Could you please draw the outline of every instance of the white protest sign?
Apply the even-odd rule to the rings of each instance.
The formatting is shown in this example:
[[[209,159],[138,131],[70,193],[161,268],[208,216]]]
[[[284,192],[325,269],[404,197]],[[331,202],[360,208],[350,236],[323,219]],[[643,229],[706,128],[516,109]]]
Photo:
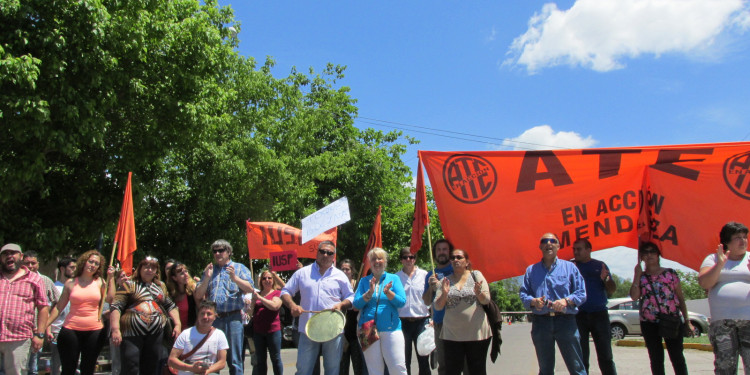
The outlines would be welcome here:
[[[301,240],[303,244],[313,239],[318,235],[326,231],[350,220],[350,215],[348,203],[348,199],[343,197],[312,214],[302,219],[302,236]]]

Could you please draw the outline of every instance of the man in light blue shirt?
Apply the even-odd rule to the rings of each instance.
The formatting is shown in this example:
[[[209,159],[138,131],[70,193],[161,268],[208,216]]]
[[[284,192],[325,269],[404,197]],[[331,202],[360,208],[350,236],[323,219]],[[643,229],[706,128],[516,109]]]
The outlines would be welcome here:
[[[244,306],[243,293],[250,293],[253,289],[252,277],[250,271],[245,265],[231,261],[232,248],[229,242],[225,240],[217,240],[210,246],[215,261],[207,265],[203,273],[202,281],[197,287],[194,293],[195,300],[199,303],[205,298],[216,303],[217,317],[213,324],[216,328],[221,329],[225,334],[229,344],[227,359],[230,375],[239,375],[244,373],[243,355],[242,357],[244,328],[242,321],[241,311]]]
[[[330,241],[324,241],[319,244],[315,262],[296,271],[286,284],[281,293],[281,299],[290,310],[294,317],[299,317],[299,331],[300,335],[297,353],[297,375],[311,375],[319,353],[322,350],[325,375],[338,375],[343,347],[342,342],[343,330],[333,339],[323,343],[314,342],[308,337],[305,329],[307,322],[313,314],[308,311],[335,310],[343,311],[351,307],[354,296],[354,292],[346,274],[333,266],[336,252],[334,243]],[[298,306],[292,298],[299,291],[301,299]]]
[[[556,257],[560,246],[557,236],[551,233],[547,233],[542,236],[539,247],[542,252],[542,260],[528,267],[519,293],[525,308],[532,310],[532,339],[536,351],[540,375],[553,375],[555,370],[555,344],[556,342],[570,374],[585,375],[586,371],[583,364],[579,333],[576,321],[577,307],[586,301],[586,295],[584,281],[577,267],[571,262],[559,259]]]

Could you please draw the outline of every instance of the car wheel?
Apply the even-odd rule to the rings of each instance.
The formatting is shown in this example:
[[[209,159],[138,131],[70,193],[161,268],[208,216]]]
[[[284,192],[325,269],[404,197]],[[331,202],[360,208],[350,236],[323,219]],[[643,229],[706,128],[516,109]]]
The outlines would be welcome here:
[[[702,333],[702,331],[699,324],[697,322],[693,321],[691,321],[691,323],[693,327],[693,333],[692,331],[693,337],[700,337]]]
[[[611,334],[611,338],[615,340],[620,340],[624,338],[626,334],[626,330],[625,327],[620,324],[612,324],[610,330]]]

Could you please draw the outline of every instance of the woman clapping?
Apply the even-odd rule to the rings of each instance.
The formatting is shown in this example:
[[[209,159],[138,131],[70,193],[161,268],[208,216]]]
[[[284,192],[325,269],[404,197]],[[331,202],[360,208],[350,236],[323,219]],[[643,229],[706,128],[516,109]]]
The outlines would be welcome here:
[[[374,320],[380,338],[364,350],[364,355],[369,374],[376,375],[383,374],[385,369],[384,364],[388,367],[388,372],[393,375],[399,374],[403,375],[407,374],[405,362],[405,342],[397,309],[405,305],[406,299],[404,288],[398,276],[385,272],[387,261],[387,254],[382,248],[374,248],[367,254],[371,266],[372,274],[360,280],[353,304],[357,309],[361,310],[359,324],[360,330],[366,322]]]
[[[450,258],[453,269],[453,274],[443,279],[442,286],[434,305],[437,310],[446,309],[440,338],[444,340],[446,353],[452,353],[446,359],[447,374],[457,374],[461,372],[465,361],[468,365],[469,373],[473,375],[486,375],[486,360],[492,332],[481,304],[487,304],[490,300],[489,288],[481,272],[471,270],[468,253],[464,250],[456,249],[451,252]]]

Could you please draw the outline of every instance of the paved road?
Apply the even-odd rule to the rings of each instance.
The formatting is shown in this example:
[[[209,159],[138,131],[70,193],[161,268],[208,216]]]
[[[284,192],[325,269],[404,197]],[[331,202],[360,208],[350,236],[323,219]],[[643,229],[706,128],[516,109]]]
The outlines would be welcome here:
[[[503,327],[503,338],[502,353],[495,364],[488,360],[488,374],[534,375],[538,373],[536,358],[530,335],[531,323],[517,323]],[[648,355],[644,347],[625,347],[613,346],[614,357],[619,375],[641,375],[650,373]],[[713,352],[686,349],[685,354],[690,374],[713,374]],[[283,349],[282,354],[285,375],[294,375],[296,362],[296,349]],[[556,362],[556,369],[555,374],[568,374],[567,370],[558,351]],[[592,353],[590,375],[600,375],[592,342],[591,347]],[[666,365],[666,374],[674,374],[667,356]],[[415,360],[412,364],[412,374],[418,374]],[[246,373],[250,373],[249,358],[246,362]],[[221,374],[229,374],[225,369]],[[432,372],[437,375],[437,370]]]

